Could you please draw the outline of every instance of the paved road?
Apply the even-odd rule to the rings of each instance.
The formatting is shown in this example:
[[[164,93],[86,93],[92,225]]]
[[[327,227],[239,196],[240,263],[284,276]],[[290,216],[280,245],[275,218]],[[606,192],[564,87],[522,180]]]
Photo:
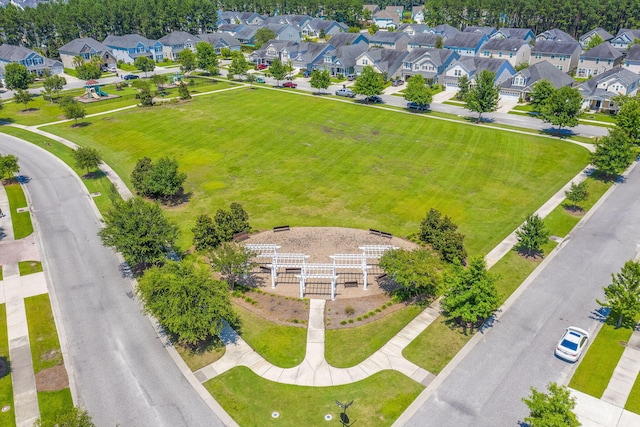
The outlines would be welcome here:
[[[630,174],[626,183],[619,185],[602,206],[575,233],[566,243],[565,247],[552,259],[505,314],[500,316],[493,329],[481,337],[480,341],[409,420],[401,419],[396,425],[419,426],[514,426],[528,413],[520,398],[529,395],[529,385],[542,390],[548,382],[565,380],[575,366],[554,358],[553,350],[565,326],[576,325],[593,331],[598,321],[593,314],[599,308],[594,299],[603,295],[601,287],[610,283],[610,274],[619,270],[625,261],[634,258],[640,242],[640,166]]]
[[[97,426],[147,427],[168,426],[219,426],[223,425],[182,375],[163,347],[148,319],[141,314],[139,304],[132,298],[130,282],[119,274],[119,261],[113,252],[103,247],[96,233],[100,226],[86,193],[80,182],[62,162],[34,145],[0,134],[0,152],[16,154],[20,158],[21,173],[30,179],[27,187],[31,200],[33,213],[37,222],[54,291],[49,291],[58,299],[54,308],[61,338],[67,340],[65,359],[75,369],[70,374],[80,404],[88,408]]]

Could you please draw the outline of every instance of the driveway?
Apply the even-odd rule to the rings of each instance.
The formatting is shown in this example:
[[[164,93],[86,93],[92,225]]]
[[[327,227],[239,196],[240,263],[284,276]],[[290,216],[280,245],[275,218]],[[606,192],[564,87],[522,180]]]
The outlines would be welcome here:
[[[70,169],[51,154],[31,144],[0,133],[0,151],[18,155],[22,175],[28,180],[27,190],[34,219],[43,251],[51,298],[66,363],[71,368],[69,373],[72,390],[79,404],[87,409],[98,426],[148,427],[167,426],[220,426],[224,425],[181,373],[160,340],[147,317],[142,315],[140,305],[133,297],[131,282],[119,273],[120,262],[114,252],[102,246],[97,234],[100,227],[95,208],[84,187]]]

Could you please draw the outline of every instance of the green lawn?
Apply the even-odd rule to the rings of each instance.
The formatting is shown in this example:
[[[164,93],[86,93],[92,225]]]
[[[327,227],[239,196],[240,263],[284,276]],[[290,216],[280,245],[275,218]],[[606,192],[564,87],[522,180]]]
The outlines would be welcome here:
[[[16,210],[20,208],[28,207],[25,195],[20,184],[16,183],[8,184],[4,186],[7,194],[11,211],[11,217],[14,235],[15,240],[23,238],[34,232],[29,210],[19,213]]]
[[[71,393],[69,388],[57,391],[53,391],[39,392],[37,393],[40,412],[40,417],[43,422],[49,422],[44,425],[52,425],[58,415],[66,412],[73,408],[73,403]]]
[[[25,305],[34,370],[37,373],[45,369],[62,364],[63,360],[55,324],[48,294],[44,294],[24,299]]]
[[[22,261],[18,263],[20,276],[23,276],[36,273],[43,271],[42,265],[40,261]]]
[[[403,309],[387,315],[373,322],[352,328],[325,330],[325,357],[328,363],[334,367],[345,368],[354,366],[368,358],[385,344],[422,311],[422,307],[412,305]]]
[[[222,357],[225,352],[225,347],[217,347],[213,345],[207,346],[200,348],[195,351],[191,349],[175,344],[175,348],[190,369],[193,371],[200,369],[214,362]]]
[[[237,367],[203,384],[206,388],[239,425],[244,427],[283,426],[309,426],[338,425],[341,409],[335,404],[336,399],[346,404],[353,400],[353,404],[347,411],[351,421],[357,421],[356,426],[389,426],[401,414],[423,389],[420,384],[395,371],[384,371],[357,383],[342,386],[328,387],[307,387],[279,384],[260,378],[247,368]],[[327,414],[332,414],[332,421],[324,421]],[[280,413],[277,419],[272,418],[273,411]]]
[[[15,414],[13,404],[12,376],[8,374],[0,378],[0,407],[9,406],[10,410],[5,412],[0,411],[0,425],[10,427],[15,426]],[[5,362],[9,363],[9,353],[7,329],[6,308],[6,304],[0,304],[0,358],[4,359]]]
[[[628,398],[625,407],[625,409],[635,413],[640,414],[640,374],[636,378],[634,385]]]
[[[609,316],[592,343],[583,358],[570,381],[568,386],[597,398],[601,397],[605,390],[616,366],[625,348],[620,342],[627,342],[633,331],[629,328],[615,328],[615,323],[617,319],[613,316]]]
[[[12,135],[35,144],[57,156],[68,165],[81,177],[85,175],[86,171],[76,167],[72,149],[56,141],[46,138],[34,133],[17,128],[4,126],[0,126],[0,132]],[[110,182],[104,174],[97,177],[85,178],[82,180],[90,193],[100,193],[100,195],[92,198],[101,212],[105,212],[113,206],[108,197]]]
[[[287,326],[279,325],[264,319],[239,306],[234,307],[239,316],[241,321],[241,336],[249,345],[268,361],[276,366],[284,368],[294,367],[300,364],[304,358],[306,350],[307,329],[302,327]]]
[[[188,204],[169,210],[169,215],[180,224],[183,234],[180,243],[184,248],[191,244],[191,231],[198,213],[212,213],[234,201],[240,202],[249,213],[253,227],[269,228],[277,224],[381,228],[402,236],[413,233],[429,208],[436,207],[459,224],[471,254],[485,253],[515,228],[526,214],[535,210],[588,162],[588,151],[560,141],[425,118],[278,91],[243,89],[197,98],[187,103],[147,109],[139,109],[88,119],[90,125],[80,128],[58,125],[44,128],[83,145],[98,148],[106,160],[126,182],[137,160],[145,155],[156,159],[163,155],[175,156],[188,176],[185,188],[193,196]]]

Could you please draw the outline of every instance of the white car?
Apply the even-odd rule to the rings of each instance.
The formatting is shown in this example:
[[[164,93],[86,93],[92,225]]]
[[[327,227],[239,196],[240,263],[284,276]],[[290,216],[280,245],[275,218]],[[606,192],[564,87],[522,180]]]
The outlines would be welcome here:
[[[564,332],[555,350],[555,355],[560,358],[572,362],[576,362],[580,356],[587,344],[589,339],[589,335],[587,331],[577,327],[569,326]]]

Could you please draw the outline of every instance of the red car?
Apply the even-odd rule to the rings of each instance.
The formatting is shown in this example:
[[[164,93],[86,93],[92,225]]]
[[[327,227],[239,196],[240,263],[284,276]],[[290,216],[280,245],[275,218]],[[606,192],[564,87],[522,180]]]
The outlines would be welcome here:
[[[296,88],[297,86],[297,84],[293,82],[289,81],[288,81],[284,83],[283,86],[289,88]]]
[[[268,66],[267,64],[257,64],[256,67],[257,70],[263,70],[269,67]]]

